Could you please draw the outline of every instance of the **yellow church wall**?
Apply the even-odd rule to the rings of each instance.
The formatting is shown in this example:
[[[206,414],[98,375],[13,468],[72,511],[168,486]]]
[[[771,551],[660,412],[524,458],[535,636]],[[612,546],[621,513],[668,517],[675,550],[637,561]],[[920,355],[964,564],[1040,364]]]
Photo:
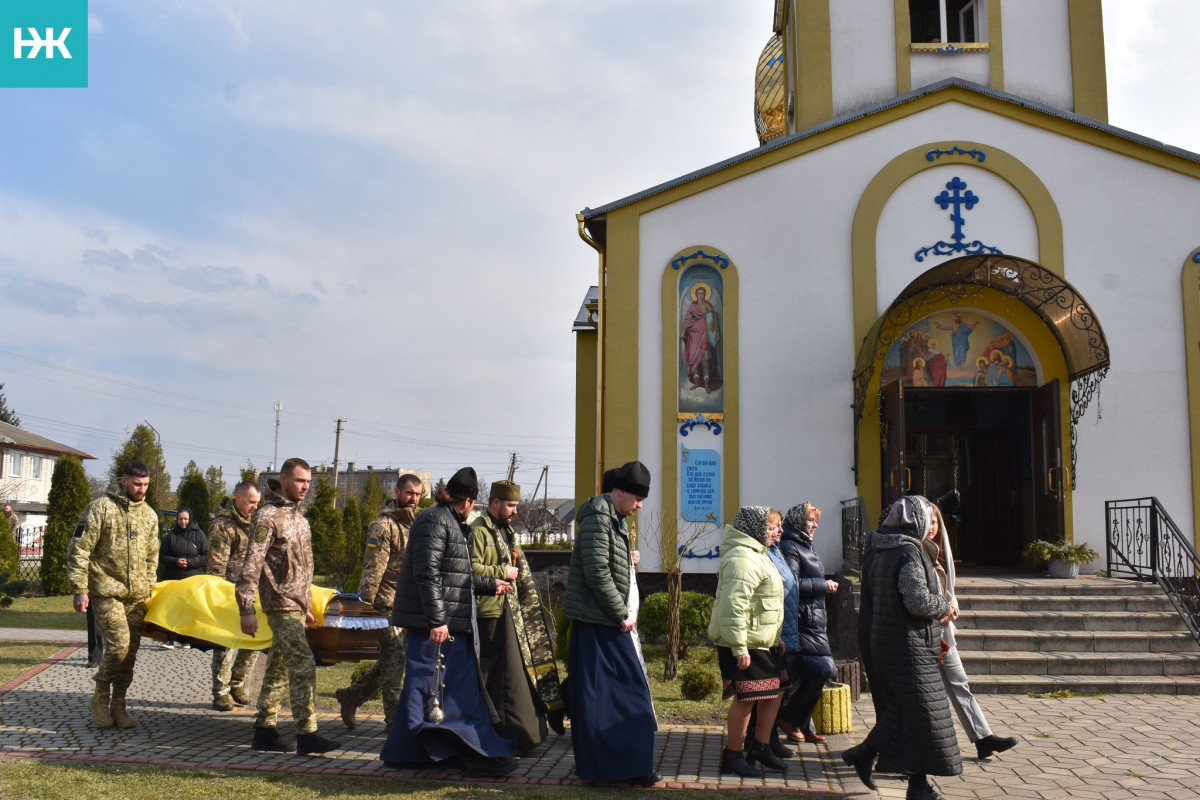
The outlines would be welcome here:
[[[577,507],[584,500],[595,495],[597,488],[595,479],[597,402],[597,333],[593,331],[576,331],[576,392],[575,415],[575,470],[574,489]]]
[[[1193,504],[1193,544],[1200,547],[1200,247],[1190,253],[1182,268],[1181,293],[1183,309],[1187,380],[1188,407],[1191,461],[1191,477]]]
[[[639,284],[639,218],[632,208],[616,212],[608,216],[606,259],[607,270],[606,291],[604,402],[604,468],[608,469],[638,458],[638,410]]]

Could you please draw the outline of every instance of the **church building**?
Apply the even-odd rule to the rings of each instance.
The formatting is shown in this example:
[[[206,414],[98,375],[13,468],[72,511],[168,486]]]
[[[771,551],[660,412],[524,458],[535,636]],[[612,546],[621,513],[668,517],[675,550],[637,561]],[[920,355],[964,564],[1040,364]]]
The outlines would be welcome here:
[[[899,494],[961,493],[961,522],[953,527],[956,558],[979,566],[1015,567],[1030,540],[1064,538],[1106,550],[1106,501],[1155,496],[1190,542],[1196,529],[1200,441],[1200,156],[1109,125],[1101,1],[1084,0],[778,0],[753,84],[757,148],[578,214],[579,235],[595,250],[599,275],[576,319],[577,363],[576,498],[595,495],[603,470],[640,458],[654,474],[651,493],[637,519],[644,570],[662,566],[661,549],[681,553],[685,572],[715,572],[721,528],[743,503],[787,508],[806,499],[824,511],[815,546],[829,572],[843,563],[839,510],[862,504],[868,529]]]

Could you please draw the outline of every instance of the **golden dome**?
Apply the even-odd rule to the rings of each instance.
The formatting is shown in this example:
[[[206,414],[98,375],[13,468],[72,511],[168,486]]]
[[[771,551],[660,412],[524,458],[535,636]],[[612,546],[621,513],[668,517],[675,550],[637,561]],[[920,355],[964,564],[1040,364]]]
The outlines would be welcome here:
[[[775,34],[763,49],[757,65],[755,85],[755,125],[760,144],[787,132],[787,120],[786,78],[784,66],[783,42],[781,34]]]

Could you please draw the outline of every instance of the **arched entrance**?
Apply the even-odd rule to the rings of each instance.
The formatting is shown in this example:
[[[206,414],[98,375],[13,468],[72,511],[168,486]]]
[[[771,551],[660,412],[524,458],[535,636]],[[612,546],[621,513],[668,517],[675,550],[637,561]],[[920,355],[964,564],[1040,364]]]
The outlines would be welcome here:
[[[872,516],[902,493],[919,493],[934,497],[955,488],[962,494],[961,525],[954,525],[956,555],[973,564],[1017,565],[1023,545],[1034,538],[1071,537],[1071,495],[1075,480],[1074,451],[1077,424],[1109,365],[1108,344],[1098,320],[1082,296],[1060,276],[1033,261],[1002,255],[964,257],[941,263],[912,281],[880,316],[862,343],[855,368],[855,442],[857,483]]]

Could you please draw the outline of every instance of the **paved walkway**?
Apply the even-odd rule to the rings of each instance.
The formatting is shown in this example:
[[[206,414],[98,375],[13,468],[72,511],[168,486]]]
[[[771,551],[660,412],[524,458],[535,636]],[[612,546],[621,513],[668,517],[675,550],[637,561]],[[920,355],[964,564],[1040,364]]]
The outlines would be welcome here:
[[[254,715],[246,710],[222,714],[209,708],[209,654],[185,649],[166,650],[149,641],[143,647],[129,701],[137,726],[130,730],[98,729],[91,725],[86,703],[92,687],[83,649],[76,644],[0,688],[0,756],[233,769],[461,780],[461,772],[420,772],[386,769],[377,758],[383,739],[381,716],[361,716],[358,729],[348,732],[335,715],[321,715],[321,732],[343,741],[343,749],[317,758],[249,750]],[[1200,696],[1111,695],[1101,698],[1033,699],[1023,695],[991,695],[979,697],[996,731],[1020,737],[1018,748],[984,762],[975,759],[973,746],[959,733],[964,755],[964,775],[934,781],[948,800],[959,798],[1194,798],[1200,795]],[[874,796],[837,757],[869,729],[873,716],[869,696],[854,705],[854,732],[830,737],[827,745],[801,745],[784,778],[773,776],[743,781],[718,773],[723,734],[719,728],[665,725],[656,736],[657,764],[669,787],[712,788],[868,798]],[[568,736],[551,736],[548,742],[521,761],[520,769],[499,783],[576,785]],[[880,776],[878,796],[892,800],[904,798],[903,780]],[[37,640],[30,632],[0,628],[0,640]],[[291,737],[290,720],[283,715],[280,730]]]

